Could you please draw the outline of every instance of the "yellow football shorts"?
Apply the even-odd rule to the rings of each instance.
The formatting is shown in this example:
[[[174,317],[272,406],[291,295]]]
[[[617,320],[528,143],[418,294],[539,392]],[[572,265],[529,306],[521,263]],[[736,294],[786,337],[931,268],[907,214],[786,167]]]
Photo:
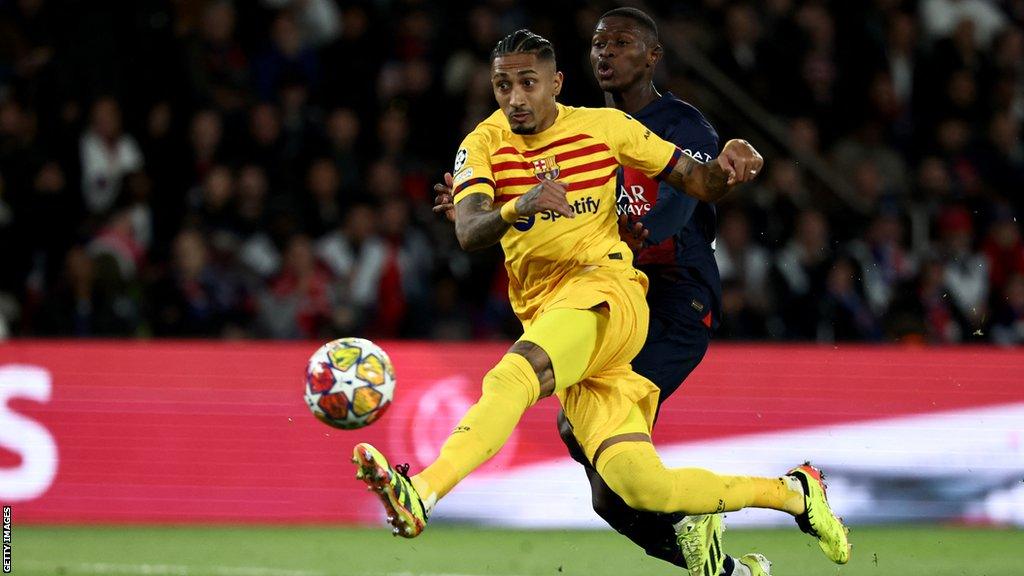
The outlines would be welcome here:
[[[521,339],[538,345],[547,352],[555,372],[556,394],[583,450],[591,461],[602,442],[612,436],[629,433],[649,434],[654,420],[660,391],[651,381],[633,372],[630,362],[643,346],[647,335],[649,311],[646,299],[647,277],[626,262],[612,262],[608,265],[584,267],[566,277],[533,317],[524,323],[524,334]],[[580,316],[555,312],[566,310],[592,311],[604,318]],[[564,320],[575,317],[587,320],[572,326]],[[589,360],[579,358],[590,350]]]

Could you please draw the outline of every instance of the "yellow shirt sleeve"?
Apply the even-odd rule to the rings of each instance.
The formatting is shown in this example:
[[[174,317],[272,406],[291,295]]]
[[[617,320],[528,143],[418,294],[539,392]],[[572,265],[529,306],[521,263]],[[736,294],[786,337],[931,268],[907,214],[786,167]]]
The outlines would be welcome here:
[[[453,193],[454,203],[457,203],[468,194],[483,193],[493,198],[495,187],[492,169],[489,139],[481,130],[477,129],[466,136],[457,152],[453,169]]]
[[[635,168],[649,177],[659,180],[668,175],[677,163],[682,153],[676,145],[663,139],[632,117],[620,111],[609,111],[606,118],[602,118],[602,124],[608,144],[621,165]]]

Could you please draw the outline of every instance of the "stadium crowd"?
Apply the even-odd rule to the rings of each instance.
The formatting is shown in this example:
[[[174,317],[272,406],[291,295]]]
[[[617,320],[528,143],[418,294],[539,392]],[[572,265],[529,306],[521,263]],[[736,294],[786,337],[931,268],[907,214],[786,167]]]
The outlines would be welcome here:
[[[450,168],[460,137],[494,109],[486,56],[500,36],[526,25],[553,40],[567,78],[563,104],[602,106],[587,60],[592,26],[609,4],[494,0],[475,2],[287,0],[149,0],[145,2],[0,0],[0,336],[322,338],[344,335],[453,339],[515,336],[519,327],[508,306],[499,249],[470,254],[460,251],[449,224],[433,215],[431,186]],[[788,146],[765,149],[767,172],[759,182],[736,191],[720,205],[716,256],[723,278],[723,323],[716,337],[743,339],[1024,343],[1024,246],[1019,219],[1024,216],[1024,1],[944,0],[846,2],[814,0],[650,2],[664,36],[680,35],[788,126]],[[855,211],[782,149],[821,156],[868,209]],[[683,73],[670,52],[658,85],[703,108],[692,74]],[[708,114],[723,138],[740,137],[727,118]]]

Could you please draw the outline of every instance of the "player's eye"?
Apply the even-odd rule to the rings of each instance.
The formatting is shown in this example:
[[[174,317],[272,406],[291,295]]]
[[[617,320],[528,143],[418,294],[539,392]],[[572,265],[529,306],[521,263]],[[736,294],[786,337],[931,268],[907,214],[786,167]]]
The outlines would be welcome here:
[[[592,45],[596,48],[601,49],[605,47],[606,43],[602,41],[595,41]]]
[[[619,40],[618,43],[619,46],[625,46],[629,44],[629,41],[627,40]]]
[[[536,82],[536,80],[532,79],[525,79],[523,82],[524,86],[528,87],[532,87]]]
[[[508,82],[500,82],[496,84],[496,86],[499,91],[507,91],[510,87]]]

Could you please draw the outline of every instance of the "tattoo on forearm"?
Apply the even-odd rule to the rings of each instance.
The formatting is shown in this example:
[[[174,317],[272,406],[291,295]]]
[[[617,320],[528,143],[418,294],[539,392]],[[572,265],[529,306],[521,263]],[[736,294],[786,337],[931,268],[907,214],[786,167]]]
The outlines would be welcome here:
[[[725,195],[729,191],[728,180],[728,175],[716,161],[712,161],[708,167],[704,180],[705,193],[710,197],[712,202],[716,201]]]
[[[688,155],[683,154],[667,178],[667,182],[676,189],[705,202],[715,202],[729,191],[728,175],[715,160],[704,163],[700,162]]]
[[[493,209],[493,200],[484,194],[470,194],[456,205],[456,234],[461,246],[466,250],[478,250],[492,245],[498,242],[511,225],[502,220],[499,210]]]
[[[521,196],[511,201],[517,202],[517,209],[525,213],[532,213],[537,211],[539,209],[535,206],[542,190],[542,185],[538,185],[533,187]]]

